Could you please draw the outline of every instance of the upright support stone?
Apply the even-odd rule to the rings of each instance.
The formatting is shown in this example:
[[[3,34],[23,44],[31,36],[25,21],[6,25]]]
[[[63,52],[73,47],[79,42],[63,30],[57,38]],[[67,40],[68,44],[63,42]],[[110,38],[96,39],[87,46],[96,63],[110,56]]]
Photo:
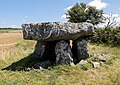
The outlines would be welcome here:
[[[80,60],[85,59],[89,57],[87,46],[87,43],[85,39],[76,39],[78,40],[74,40],[73,43],[72,51],[74,58],[73,56],[74,62],[75,64],[79,63]]]
[[[73,57],[71,50],[71,49],[69,45],[66,41],[63,40],[57,43],[55,48],[56,58],[56,64],[60,64],[73,65],[73,60],[72,55]]]
[[[44,53],[45,49],[46,42],[41,41],[37,41],[37,44],[35,46],[34,54],[38,56],[36,57],[42,58]]]

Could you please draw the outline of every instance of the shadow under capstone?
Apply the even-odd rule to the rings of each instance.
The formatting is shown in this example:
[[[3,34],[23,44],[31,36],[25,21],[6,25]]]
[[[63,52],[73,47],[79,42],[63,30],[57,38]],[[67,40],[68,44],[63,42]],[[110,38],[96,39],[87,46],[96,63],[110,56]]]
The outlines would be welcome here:
[[[46,59],[41,59],[37,57],[38,56],[33,53],[24,58],[18,61],[13,63],[9,66],[2,69],[2,70],[6,70],[17,71],[23,71],[21,70],[25,71],[29,71],[29,69],[36,68],[34,65],[39,62],[43,61]],[[48,67],[43,67],[46,68]]]

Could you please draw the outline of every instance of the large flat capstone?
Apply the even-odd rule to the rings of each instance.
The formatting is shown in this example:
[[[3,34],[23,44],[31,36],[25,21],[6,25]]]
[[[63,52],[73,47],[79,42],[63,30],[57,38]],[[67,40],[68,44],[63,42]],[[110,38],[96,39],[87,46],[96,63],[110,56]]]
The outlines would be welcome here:
[[[45,23],[34,23],[26,24],[22,24],[23,34],[23,38],[25,39],[32,40],[47,41],[63,40],[75,40],[80,37],[85,36],[89,36],[93,34],[94,30],[94,28],[92,24],[90,23],[85,22],[81,23],[73,23],[67,22],[69,23],[57,22],[47,22]]]

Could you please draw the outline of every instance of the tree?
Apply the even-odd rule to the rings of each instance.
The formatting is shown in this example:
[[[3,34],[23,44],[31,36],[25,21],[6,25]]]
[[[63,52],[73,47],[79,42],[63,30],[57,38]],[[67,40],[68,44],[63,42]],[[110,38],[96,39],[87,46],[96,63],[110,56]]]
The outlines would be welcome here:
[[[116,18],[118,18],[112,15],[114,14],[110,13],[108,16],[104,17],[106,22],[105,29],[109,28],[116,25],[117,23]]]
[[[88,21],[94,25],[96,25],[103,22],[103,10],[99,10],[94,7],[86,5],[85,3],[80,3],[79,5],[77,2],[77,4],[73,6],[70,10],[69,9],[67,13],[66,13],[68,21],[71,22],[77,23],[81,22],[85,22]]]

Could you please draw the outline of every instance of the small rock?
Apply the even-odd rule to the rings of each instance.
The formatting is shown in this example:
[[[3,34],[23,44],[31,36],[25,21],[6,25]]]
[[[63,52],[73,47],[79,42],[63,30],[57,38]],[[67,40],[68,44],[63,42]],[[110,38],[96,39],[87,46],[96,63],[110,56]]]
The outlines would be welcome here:
[[[106,55],[102,54],[97,57],[102,61],[107,61],[108,58],[110,58]]]
[[[83,60],[82,60],[77,64],[81,66],[82,66],[88,63],[87,61]]]
[[[100,55],[99,53],[89,53],[89,56],[92,57],[96,57]]]
[[[104,64],[104,62],[101,61],[100,64],[102,67]]]
[[[94,68],[100,68],[100,63],[98,62],[92,62]]]
[[[33,66],[36,68],[46,68],[51,65],[51,63],[48,59],[47,61],[43,61],[38,63]]]

